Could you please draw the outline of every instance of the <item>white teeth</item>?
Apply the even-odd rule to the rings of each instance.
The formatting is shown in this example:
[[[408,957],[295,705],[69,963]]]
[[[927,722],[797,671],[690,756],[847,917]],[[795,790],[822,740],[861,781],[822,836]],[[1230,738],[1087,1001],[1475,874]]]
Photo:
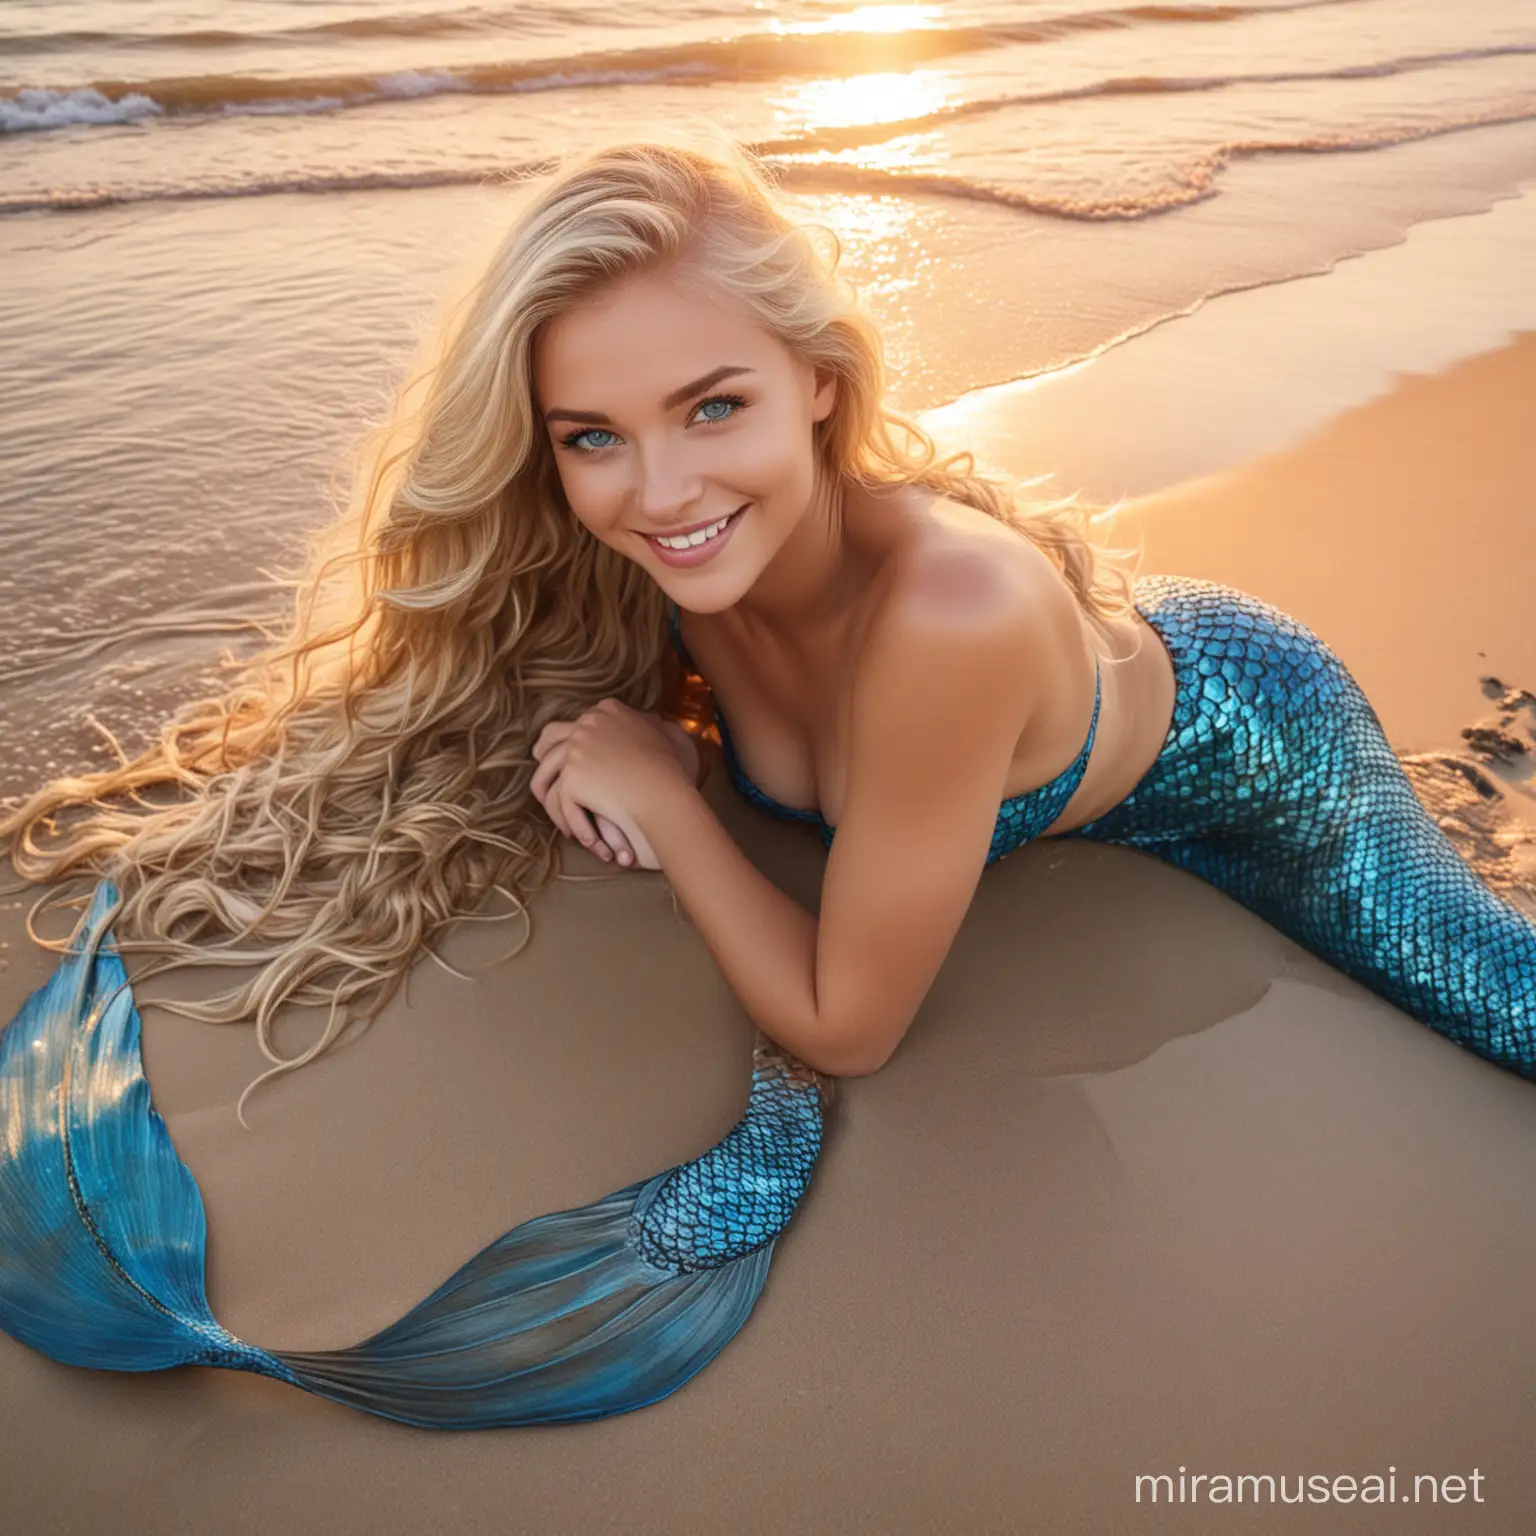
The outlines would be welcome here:
[[[686,549],[697,546],[719,534],[735,514],[705,528],[695,531],[692,535],[667,538],[652,536],[655,542],[665,547],[673,549]]]

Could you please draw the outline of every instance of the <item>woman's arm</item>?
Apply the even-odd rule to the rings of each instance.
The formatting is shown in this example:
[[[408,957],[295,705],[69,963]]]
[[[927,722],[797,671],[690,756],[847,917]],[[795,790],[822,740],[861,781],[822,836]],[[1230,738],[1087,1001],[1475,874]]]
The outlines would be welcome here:
[[[1018,575],[968,555],[909,580],[866,643],[855,680],[846,808],[827,861],[819,920],[774,886],[742,853],[702,798],[680,776],[658,781],[635,810],[636,820],[745,1010],[763,1032],[815,1069],[837,1076],[865,1075],[884,1064],[911,1023],[963,920],[985,863],[1014,750],[1034,708],[1042,666],[1050,664],[1045,620]]]

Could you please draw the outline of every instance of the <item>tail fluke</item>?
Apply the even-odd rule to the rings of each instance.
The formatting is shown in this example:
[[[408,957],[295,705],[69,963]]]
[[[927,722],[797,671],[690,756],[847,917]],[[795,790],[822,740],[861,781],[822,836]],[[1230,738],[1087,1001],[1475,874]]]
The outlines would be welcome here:
[[[394,1325],[353,1346],[331,1351],[271,1352],[230,1335],[211,1314],[204,1289],[206,1220],[199,1190],[151,1102],[140,1053],[140,1019],[108,925],[120,902],[115,885],[101,881],[71,952],[0,1036],[0,1329],[68,1365],[143,1371],[196,1363],[257,1372],[380,1416],[432,1428],[472,1428],[585,1420],[644,1407],[677,1389],[718,1353],[743,1325],[765,1283],[774,1245],[807,1188],[822,1142],[822,1080],[760,1038],[747,1113],[725,1139],[700,1157],[582,1207],[529,1220],[488,1245]]]
[[[718,1268],[696,1273],[660,1270],[641,1257],[630,1235],[636,1202],[647,1186],[636,1183],[588,1207],[535,1218],[490,1245],[399,1322],[359,1344],[335,1352],[279,1352],[279,1358],[308,1390],[387,1417],[433,1428],[468,1428],[590,1419],[639,1408],[671,1393],[711,1360],[743,1325],[767,1279],[771,1244]]]
[[[213,1319],[204,1290],[205,1214],[196,1182],[175,1151],[141,1071],[139,1017],[108,925],[118,906],[118,888],[106,880],[98,884],[81,931],[49,981],[32,994],[0,1038],[0,1328],[63,1363],[129,1371],[155,1370],[188,1363],[234,1364],[242,1346]]]
[[[531,1219],[489,1245],[395,1325],[346,1350],[312,1353],[278,1352],[277,1357],[308,1390],[405,1422],[443,1428],[559,1422],[601,1417],[644,1406],[673,1392],[713,1358],[743,1325],[765,1283],[775,1242],[807,1189],[822,1142],[821,1091],[816,1076],[759,1038],[748,1110],[728,1135],[706,1154],[584,1207]]]

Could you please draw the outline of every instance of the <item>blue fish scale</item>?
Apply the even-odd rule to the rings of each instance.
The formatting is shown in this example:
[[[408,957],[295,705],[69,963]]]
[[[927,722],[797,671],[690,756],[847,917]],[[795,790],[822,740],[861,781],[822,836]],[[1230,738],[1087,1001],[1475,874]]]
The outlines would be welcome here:
[[[722,1266],[773,1241],[787,1224],[808,1186],[820,1151],[823,1131],[821,1089],[815,1075],[760,1036],[755,1050],[752,1086],[746,1113],[722,1141],[701,1156],[672,1170],[647,1202],[636,1205],[631,1231],[637,1250],[652,1264],[684,1274]]]
[[[1175,709],[1160,754],[1131,792],[1105,814],[1062,835],[1134,847],[1200,876],[1342,971],[1457,1042],[1521,1076],[1536,1077],[1536,923],[1481,879],[1418,800],[1373,708],[1341,660],[1311,629],[1262,600],[1215,582],[1159,574],[1136,581],[1136,607],[1166,643],[1177,681]]]
[[[1536,1077],[1536,923],[1479,877],[1420,803],[1369,702],[1339,657],[1310,628],[1273,605],[1224,583],[1155,573],[1134,580],[1135,606],[1167,647],[1177,682],[1173,714],[1158,757],[1129,794],[1101,817],[1052,837],[1088,839],[1136,848],[1200,876],[1351,977],[1459,1043],[1521,1076]],[[1041,834],[1057,818],[1078,785],[1093,735],[1076,761],[1054,782],[1002,803],[987,859],[988,865]],[[812,823],[830,847],[835,831],[817,812],[784,806],[759,790],[742,769],[723,716],[716,714],[731,779],[748,801],[776,816]],[[672,605],[673,640],[691,667]]]
[[[109,1370],[153,1370],[194,1363],[260,1373],[367,1412],[432,1429],[572,1422],[634,1410],[669,1394],[707,1364],[743,1326],[765,1284],[775,1241],[806,1192],[823,1142],[823,1079],[760,1037],[746,1113],[721,1142],[697,1158],[584,1206],[528,1220],[483,1248],[393,1325],[342,1350],[276,1353],[234,1338],[211,1315],[204,1287],[205,1219],[199,1190],[152,1105],[139,1051],[140,1019],[107,923],[120,893],[102,880],[85,917],[88,932],[0,1036],[0,1328],[60,1362]],[[1128,795],[1104,815],[1061,835],[1134,847],[1207,880],[1349,975],[1492,1063],[1536,1078],[1536,923],[1481,881],[1419,802],[1371,707],[1342,663],[1311,630],[1270,605],[1220,583],[1153,575],[1135,582],[1136,607],[1167,647],[1177,681],[1174,711],[1159,755]],[[1027,841],[1056,819],[1086,763],[1088,747],[1058,780],[1002,806],[989,862]],[[774,814],[828,824],[760,795],[741,772],[721,721],[733,778],[746,796]]]

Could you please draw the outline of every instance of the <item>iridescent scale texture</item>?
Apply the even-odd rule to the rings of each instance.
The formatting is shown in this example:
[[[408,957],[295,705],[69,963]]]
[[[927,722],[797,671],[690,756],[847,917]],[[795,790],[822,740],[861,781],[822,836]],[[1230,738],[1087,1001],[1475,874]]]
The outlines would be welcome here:
[[[1311,629],[1267,602],[1223,583],[1173,575],[1146,575],[1133,583],[1137,609],[1162,638],[1175,668],[1176,704],[1160,755],[1131,792],[1105,815],[1054,837],[1096,840],[1136,848],[1200,876],[1351,977],[1474,1052],[1523,1076],[1536,1076],[1536,923],[1481,880],[1419,801],[1370,704],[1342,661]],[[1094,732],[1062,777],[1001,805],[987,863],[1035,838],[1055,821],[1083,775]],[[785,807],[757,789],[739,765],[724,718],[716,712],[732,780],[749,801],[776,816],[811,822],[829,847],[834,831],[816,812]],[[673,605],[673,638],[688,661]]]
[[[427,1428],[456,1429],[580,1421],[630,1411],[667,1396],[713,1359],[745,1323],[765,1284],[774,1247],[807,1190],[823,1141],[824,1080],[764,1038],[757,1042],[748,1107],[736,1127],[701,1156],[579,1207],[532,1218],[488,1243],[398,1321],[367,1339],[333,1351],[270,1351],[232,1336],[212,1315],[204,1287],[206,1223],[200,1191],[153,1106],[141,1064],[139,1012],[109,927],[121,893],[101,880],[67,956],[0,1035],[0,1329],[64,1364],[133,1372],[199,1364],[263,1374],[362,1411]],[[1159,755],[1128,796],[1101,817],[1061,835],[1118,844],[1151,854],[1210,882],[1364,985],[1501,1068],[1536,1077],[1536,924],[1480,880],[1417,799],[1369,704],[1342,663],[1314,633],[1276,608],[1227,586],[1190,578],[1152,575],[1136,581],[1137,607],[1167,646],[1177,682],[1174,713]],[[1088,746],[1060,781],[1003,806],[991,857],[1001,857],[1053,822],[1080,776]]]
[[[1137,608],[1167,644],[1177,680],[1176,703],[1164,745],[1150,769],[1119,804],[1080,828],[1059,835],[1136,847],[1206,880],[1345,973],[1477,1054],[1526,1077],[1536,1076],[1536,923],[1487,885],[1456,849],[1414,793],[1372,707],[1343,663],[1315,633],[1274,606],[1225,585],[1193,578],[1153,575],[1135,582]]]
[[[765,1246],[785,1228],[808,1187],[822,1144],[821,1092],[809,1072],[760,1035],[755,1055],[752,1087],[747,1112],[729,1134],[708,1153],[674,1169],[660,1183],[651,1201],[637,1204],[633,1226],[635,1243],[642,1256],[661,1267],[687,1273],[713,1268]]]
[[[63,1364],[129,1372],[195,1365],[257,1373],[372,1414],[427,1428],[454,1429],[573,1422],[627,1412],[667,1396],[713,1359],[746,1322],[766,1282],[774,1246],[807,1189],[822,1144],[823,1102],[832,1085],[760,1036],[746,1113],[723,1140],[694,1159],[581,1206],[528,1219],[487,1244],[399,1319],[371,1337],[337,1349],[274,1352],[235,1337],[213,1317],[205,1290],[206,1219],[200,1190],[153,1104],[141,1062],[141,1020],[109,924],[122,899],[113,881],[102,880],[66,957],[0,1034],[0,1329]]]

